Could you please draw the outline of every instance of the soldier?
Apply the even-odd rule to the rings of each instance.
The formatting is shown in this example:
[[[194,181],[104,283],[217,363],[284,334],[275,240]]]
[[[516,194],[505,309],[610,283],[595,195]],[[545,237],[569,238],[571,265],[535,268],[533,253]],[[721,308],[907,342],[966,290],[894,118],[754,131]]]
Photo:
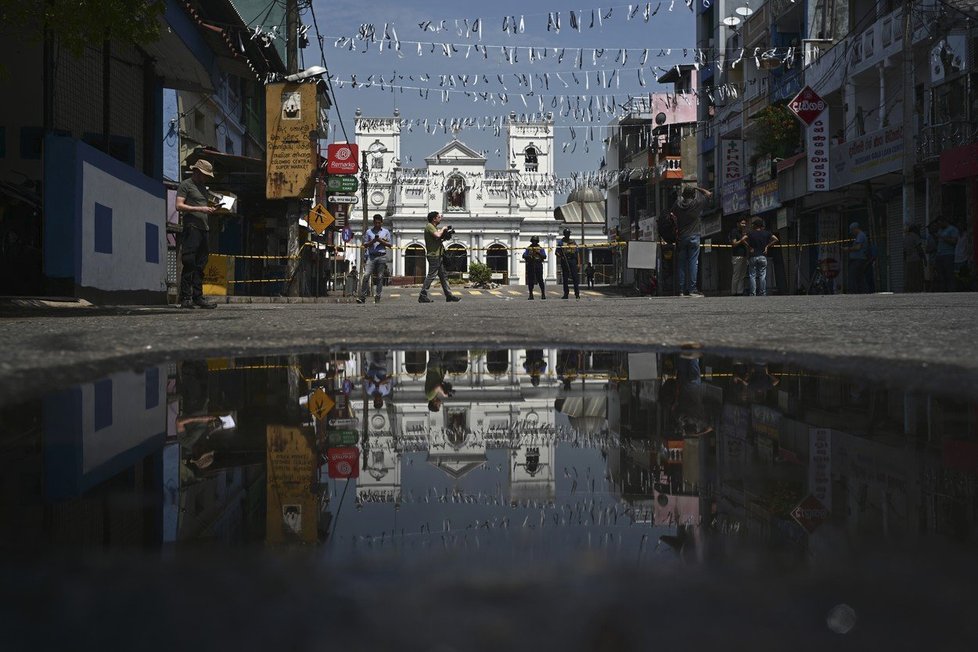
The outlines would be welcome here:
[[[543,264],[546,259],[546,251],[539,245],[539,236],[532,236],[530,239],[530,245],[527,247],[522,256],[526,264],[526,276],[529,293],[528,300],[534,300],[534,286],[539,285],[541,293],[541,299],[546,300],[544,277]]]
[[[571,239],[571,229],[565,228],[563,232],[563,238],[560,240],[555,252],[559,262],[560,260],[563,283],[563,299],[568,299],[569,295],[569,281],[572,281],[576,299],[580,300],[579,276],[577,256],[576,254],[577,246],[575,242]]]

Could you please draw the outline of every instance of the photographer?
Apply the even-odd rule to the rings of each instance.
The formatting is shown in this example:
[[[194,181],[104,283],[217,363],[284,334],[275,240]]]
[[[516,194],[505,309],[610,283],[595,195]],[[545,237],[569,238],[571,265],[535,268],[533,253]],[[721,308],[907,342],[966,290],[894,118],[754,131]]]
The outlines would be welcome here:
[[[428,291],[435,278],[439,279],[447,302],[456,302],[462,300],[457,296],[452,294],[446,274],[444,257],[445,251],[443,242],[449,239],[455,234],[451,226],[439,228],[443,216],[437,211],[432,211],[428,215],[424,233],[428,272],[418,299],[419,303],[429,303],[433,301],[429,296]]]
[[[362,248],[365,249],[366,260],[361,281],[361,289],[356,301],[361,304],[365,303],[369,290],[370,279],[376,274],[375,296],[373,301],[379,304],[383,287],[385,271],[388,266],[388,249],[392,247],[392,236],[389,230],[383,228],[383,217],[377,213],[373,217],[373,226],[364,233]]]
[[[433,413],[440,411],[443,399],[454,396],[455,392],[451,384],[445,380],[447,369],[444,353],[433,351],[427,366],[425,386],[425,395],[428,402],[428,410]]]

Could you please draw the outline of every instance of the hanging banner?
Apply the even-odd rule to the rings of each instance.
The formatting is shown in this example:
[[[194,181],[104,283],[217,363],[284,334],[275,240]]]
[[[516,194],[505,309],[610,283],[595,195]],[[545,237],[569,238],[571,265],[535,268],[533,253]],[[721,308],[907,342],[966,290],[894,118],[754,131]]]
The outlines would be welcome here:
[[[296,198],[305,195],[312,182],[317,163],[316,134],[319,127],[319,113],[316,94],[316,85],[311,83],[274,83],[266,85],[266,125],[267,141],[266,164],[266,198],[271,199]]]
[[[826,108],[806,129],[806,148],[808,188],[808,192],[820,192],[829,190],[829,112]]]

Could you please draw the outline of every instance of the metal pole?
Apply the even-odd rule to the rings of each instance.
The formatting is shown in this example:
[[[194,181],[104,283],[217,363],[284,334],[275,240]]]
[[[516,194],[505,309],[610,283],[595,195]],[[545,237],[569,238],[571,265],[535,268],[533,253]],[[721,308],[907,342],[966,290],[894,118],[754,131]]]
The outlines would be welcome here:
[[[368,208],[367,204],[368,194],[368,176],[367,165],[368,159],[366,151],[361,151],[361,181],[362,203],[362,224],[361,237],[364,238],[368,228]],[[358,283],[363,283],[362,275],[365,261],[365,249],[361,248],[359,252],[360,260],[359,268]]]
[[[914,221],[914,206],[915,202],[914,189],[914,165],[916,157],[914,146],[913,121],[913,110],[915,94],[915,84],[911,13],[914,5],[914,0],[905,0],[903,19],[903,113],[902,117],[903,145],[903,179],[902,198],[903,202],[902,223],[904,230]]]
[[[304,280],[302,272],[304,267],[301,263],[302,247],[302,234],[299,222],[300,205],[298,199],[289,199],[286,203],[286,209],[288,254],[287,271],[288,285],[287,292],[289,296],[302,296]],[[299,14],[298,9],[298,0],[286,0],[286,40],[287,74],[293,74],[298,72],[297,37]]]

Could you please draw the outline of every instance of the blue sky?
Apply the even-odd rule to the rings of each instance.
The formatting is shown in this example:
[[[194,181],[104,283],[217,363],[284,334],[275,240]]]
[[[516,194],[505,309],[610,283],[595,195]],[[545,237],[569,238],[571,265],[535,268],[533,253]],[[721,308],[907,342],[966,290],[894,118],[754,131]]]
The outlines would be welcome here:
[[[628,21],[628,4],[603,6],[601,25],[590,27],[593,11],[596,17],[599,7],[557,0],[532,3],[503,0],[494,3],[438,0],[422,2],[313,0],[330,72],[339,79],[365,82],[370,75],[382,76],[388,84],[432,89],[425,100],[417,89],[352,88],[350,83],[334,84],[338,108],[351,140],[354,136],[354,112],[359,106],[368,117],[390,115],[397,106],[402,118],[435,120],[470,117],[482,120],[538,110],[540,101],[529,95],[527,108],[519,96],[530,91],[517,83],[514,74],[550,73],[550,90],[541,89],[538,79],[533,82],[534,91],[545,96],[547,109],[556,113],[551,104],[555,95],[614,95],[617,102],[656,90],[654,64],[662,67],[693,62],[691,51],[684,59],[682,49],[695,47],[694,15],[683,0],[668,0],[652,2],[650,9],[659,11],[644,22],[645,2]],[[602,130],[596,127],[608,124],[608,115],[593,123],[557,115],[555,166],[558,176],[597,169],[603,155]],[[442,102],[438,75],[480,75],[475,91],[505,92],[495,75],[503,74],[510,103],[475,101],[459,92],[449,93],[449,102]],[[442,147],[452,136],[440,130],[432,136],[419,127],[402,134],[402,157],[404,166],[422,166],[424,157]],[[489,168],[505,169],[505,139],[489,129],[465,128],[459,138],[477,150],[487,151]],[[354,40],[354,50],[335,46],[337,38],[356,36],[362,23],[370,23],[381,36],[385,27],[401,41],[401,58],[392,48],[381,51],[376,43],[364,53],[364,41]],[[530,63],[528,49],[517,50],[517,63],[511,64],[500,55],[498,47],[490,47],[488,59],[469,45],[549,48],[547,57]],[[305,66],[319,64],[320,56],[314,36],[302,54]],[[616,67],[622,69],[611,88],[598,89],[598,70],[609,76]],[[502,31],[506,15],[523,21],[524,32],[515,34]],[[561,32],[547,30],[549,12],[560,12]],[[651,49],[642,74],[647,86],[640,85],[638,69],[644,48]],[[615,61],[621,48],[632,48],[624,67]],[[589,48],[578,70],[573,48]],[[581,30],[571,28],[570,10],[581,16]],[[457,44],[450,58],[443,55],[441,43]],[[482,38],[469,29],[477,18],[481,20]],[[606,53],[595,64],[591,48],[604,48]],[[335,110],[330,118],[337,124],[335,139],[343,139]],[[564,59],[558,64],[553,48],[565,48]],[[589,71],[589,89],[585,89],[584,71]],[[431,27],[425,32],[418,25],[430,21]],[[307,10],[302,22],[313,24]],[[422,42],[422,56],[417,55],[417,42]],[[556,80],[558,71],[569,87]],[[659,56],[662,49],[672,49],[671,54]],[[572,80],[572,71],[576,72],[580,86]],[[445,31],[434,31],[444,21]]]
[[[649,4],[650,20],[644,21],[646,3],[605,5],[600,8],[559,0],[546,0],[538,5],[508,0],[493,2],[430,0],[424,2],[312,0],[330,73],[347,83],[334,83],[337,105],[329,116],[336,127],[334,140],[343,140],[340,116],[351,141],[354,137],[354,112],[360,107],[366,116],[390,116],[397,107],[405,120],[428,120],[431,127],[440,119],[471,118],[486,122],[514,111],[520,114],[539,110],[539,95],[544,95],[546,110],[555,112],[555,168],[558,176],[569,177],[579,171],[596,171],[602,159],[608,114],[593,122],[562,115],[552,105],[554,96],[585,96],[584,103],[601,96],[607,104],[613,94],[616,103],[627,101],[627,96],[665,90],[654,82],[661,68],[692,62],[695,39],[694,15],[684,0],[656,0]],[[423,159],[449,141],[452,133],[427,134],[420,125],[402,133],[402,165],[423,167]],[[491,128],[465,128],[458,137],[476,150],[486,152],[490,169],[506,169],[504,131],[498,138]],[[439,75],[479,75],[479,81],[471,90],[494,93],[496,104],[450,91],[447,103],[442,99]],[[354,48],[336,46],[338,38],[355,37],[366,22],[381,36],[386,28],[401,41],[401,58],[392,48],[380,51],[376,42],[364,52],[364,40],[353,40]],[[309,26],[310,42],[300,53],[303,68],[321,63],[310,11],[302,14],[303,23]],[[177,168],[175,142],[165,144],[165,172],[173,178]],[[352,88],[353,76],[362,85],[372,75],[385,79],[385,87]],[[523,33],[503,32],[504,17],[514,17],[518,26],[522,18]],[[515,64],[502,57],[498,46],[517,47]],[[166,117],[175,113],[175,95],[169,91],[164,98]],[[549,13],[560,14],[560,33],[547,29]],[[547,49],[547,57],[530,62],[528,47]],[[533,92],[516,82],[516,73],[533,77]],[[602,70],[607,79],[618,69],[610,88],[599,88]],[[482,26],[482,39],[470,29],[477,18]],[[444,56],[442,43],[455,45],[451,58]],[[570,11],[580,17],[580,30],[571,26]],[[622,48],[629,48],[624,66],[616,61]],[[540,86],[544,73],[550,73],[549,90]],[[474,45],[488,46],[488,59],[475,49]],[[576,48],[586,48],[578,69]],[[565,54],[559,63],[553,48],[561,48]],[[650,50],[644,66],[640,66],[644,48]],[[603,56],[595,60],[594,48],[605,50]],[[506,92],[509,103],[502,103],[498,94]],[[409,88],[390,90],[390,82]],[[430,89],[426,98],[420,97],[420,88]],[[637,9],[628,21],[629,7]],[[422,56],[418,56],[418,42],[422,43]],[[430,23],[426,31],[418,23]],[[458,84],[454,90],[470,90]],[[502,74],[505,88],[497,80]]]

